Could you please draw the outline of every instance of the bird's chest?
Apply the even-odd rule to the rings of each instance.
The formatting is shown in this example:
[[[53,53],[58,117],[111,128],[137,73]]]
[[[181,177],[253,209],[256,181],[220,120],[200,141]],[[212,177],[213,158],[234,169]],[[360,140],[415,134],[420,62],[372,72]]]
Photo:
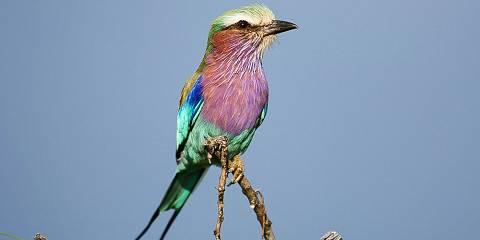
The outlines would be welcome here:
[[[217,127],[226,132],[234,135],[238,135],[245,130],[251,128],[256,124],[258,117],[268,100],[268,86],[266,81],[263,77],[263,72],[261,75],[247,74],[232,77],[226,81],[221,81],[221,79],[213,79],[218,81],[205,79],[203,89],[204,104],[202,110],[202,115],[205,120],[213,124]]]

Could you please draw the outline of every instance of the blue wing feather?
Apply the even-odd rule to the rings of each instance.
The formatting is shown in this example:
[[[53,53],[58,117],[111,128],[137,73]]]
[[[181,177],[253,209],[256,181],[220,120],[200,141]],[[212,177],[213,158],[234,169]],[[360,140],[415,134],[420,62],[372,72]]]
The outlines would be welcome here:
[[[177,143],[176,158],[179,158],[187,140],[190,132],[198,116],[203,105],[202,86],[202,76],[200,75],[194,84],[182,106],[179,109],[177,116],[177,135],[176,133]]]

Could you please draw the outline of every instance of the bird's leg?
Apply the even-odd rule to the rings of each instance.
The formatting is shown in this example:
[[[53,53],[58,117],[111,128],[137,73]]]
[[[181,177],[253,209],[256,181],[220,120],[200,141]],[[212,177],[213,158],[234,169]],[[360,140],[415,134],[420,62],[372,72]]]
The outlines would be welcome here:
[[[228,171],[233,174],[233,178],[232,179],[228,184],[227,186],[233,185],[234,184],[240,181],[240,179],[244,176],[244,172],[245,168],[243,161],[240,156],[241,155],[236,155],[230,163]]]

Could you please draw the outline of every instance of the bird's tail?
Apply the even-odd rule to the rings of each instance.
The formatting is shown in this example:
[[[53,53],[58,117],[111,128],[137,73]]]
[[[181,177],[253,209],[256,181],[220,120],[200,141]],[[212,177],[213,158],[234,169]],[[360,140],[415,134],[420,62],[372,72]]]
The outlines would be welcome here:
[[[150,220],[147,225],[135,240],[138,240],[145,234],[161,212],[171,209],[175,210],[168,223],[164,230],[160,239],[163,239],[177,216],[193,191],[196,186],[203,176],[207,169],[202,169],[194,172],[184,173],[177,173],[172,181],[161,202],[159,206],[153,214]]]

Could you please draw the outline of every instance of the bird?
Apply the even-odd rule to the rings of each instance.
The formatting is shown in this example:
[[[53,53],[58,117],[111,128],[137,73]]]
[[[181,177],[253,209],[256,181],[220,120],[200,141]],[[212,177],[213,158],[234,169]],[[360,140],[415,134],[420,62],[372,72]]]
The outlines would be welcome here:
[[[255,133],[265,118],[268,108],[268,84],[263,70],[262,61],[265,52],[272,44],[276,40],[277,34],[298,28],[296,24],[276,19],[274,14],[269,8],[262,4],[254,4],[227,11],[213,20],[208,35],[207,46],[202,60],[195,72],[185,83],[181,92],[177,117],[176,148],[176,169],[175,176],[159,205],[146,226],[136,239],[141,239],[161,212],[173,209],[174,213],[165,227],[160,239],[164,239],[169,229],[184,206],[189,197],[211,165],[219,166],[219,162],[211,161],[205,148],[206,139],[213,137],[225,136],[228,140],[228,159],[232,162],[229,172],[233,173],[232,183],[238,182],[243,175],[244,164],[240,157],[247,149]]]

